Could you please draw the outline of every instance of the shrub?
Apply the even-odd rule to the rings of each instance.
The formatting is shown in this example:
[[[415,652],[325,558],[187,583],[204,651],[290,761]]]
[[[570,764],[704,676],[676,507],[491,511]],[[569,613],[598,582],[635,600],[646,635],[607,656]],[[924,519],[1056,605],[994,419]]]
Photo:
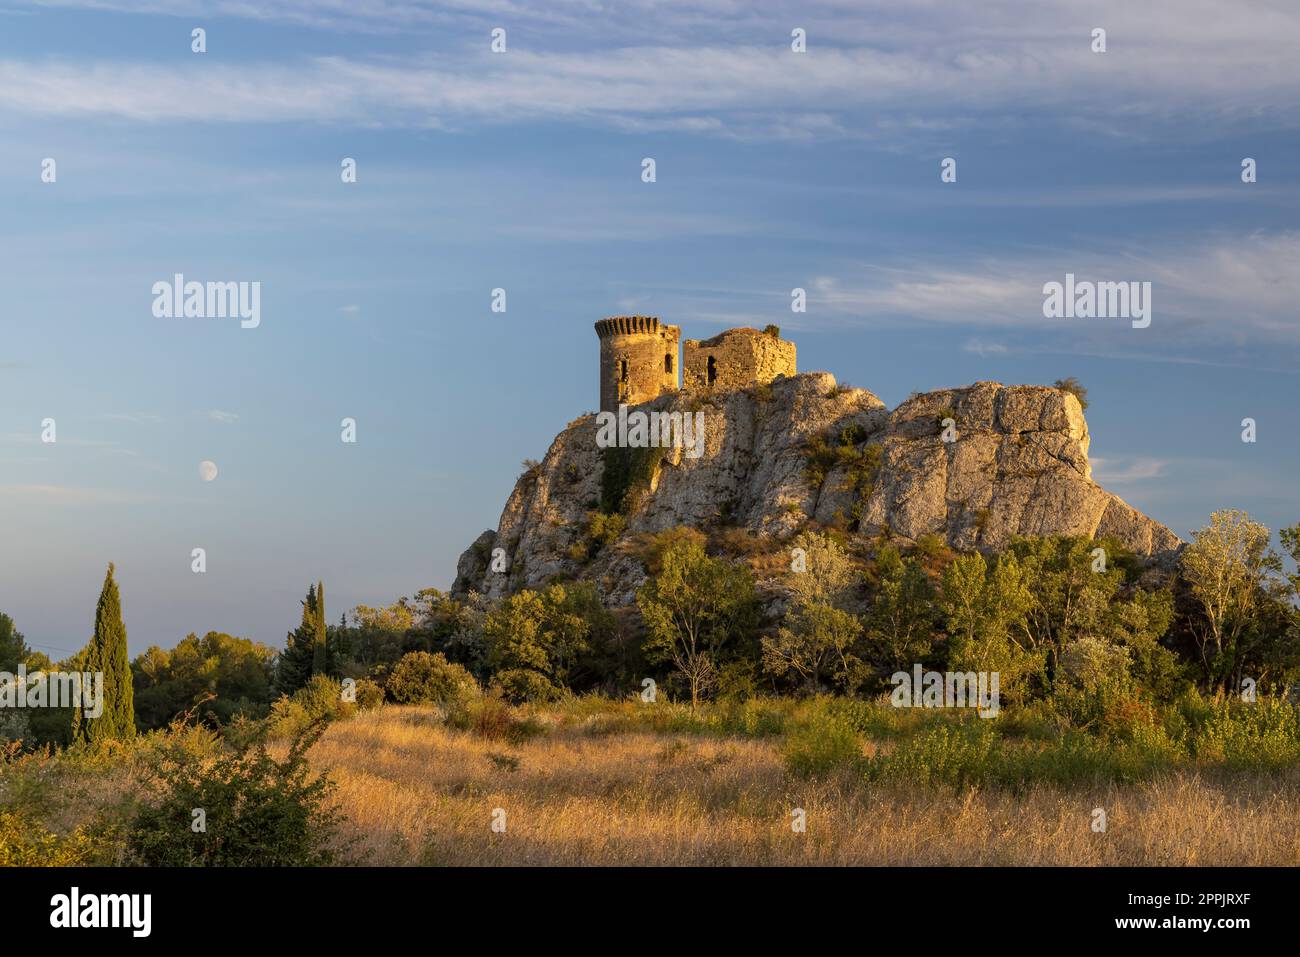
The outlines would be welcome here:
[[[337,823],[337,813],[326,804],[334,786],[325,777],[312,777],[305,754],[323,732],[327,722],[323,717],[295,736],[284,759],[277,762],[268,751],[264,738],[207,762],[188,761],[182,752],[163,751],[147,773],[157,797],[140,810],[130,828],[127,845],[131,862],[147,866],[319,866],[334,863],[335,855],[328,846]],[[195,830],[195,808],[204,811],[204,829]]]
[[[376,681],[366,678],[356,680],[355,691],[355,703],[360,710],[374,710],[383,704],[385,696],[384,690]]]
[[[1071,728],[1053,739],[1018,743],[1003,739],[999,733],[1000,722],[972,718],[937,724],[900,743],[894,750],[868,762],[867,778],[910,786],[959,788],[1000,786],[1019,791],[1037,784],[1077,787],[1114,781],[1133,782],[1174,766],[1186,756],[1184,750],[1159,725],[1147,724],[1136,727],[1129,741],[1107,741]]]
[[[924,533],[916,539],[913,546],[913,554],[923,559],[936,560],[950,553],[944,536],[933,533]]]
[[[341,682],[323,675],[314,675],[305,686],[289,696],[282,696],[273,703],[267,725],[271,737],[292,737],[301,733],[315,722],[350,716],[356,709],[355,703],[343,701]]]
[[[117,830],[114,826],[98,829],[81,826],[63,836],[53,832],[33,816],[19,811],[5,809],[0,811],[0,867],[106,866],[113,863],[113,854],[116,847]]]
[[[875,481],[883,460],[883,447],[877,443],[863,445],[868,435],[862,424],[854,423],[843,427],[837,435],[815,436],[806,444],[804,477],[814,489],[821,487],[832,470],[838,467],[845,468],[848,487],[855,493],[850,518],[850,528],[855,530],[862,517],[863,507],[873,491]]]
[[[463,666],[448,661],[442,653],[412,652],[403,657],[394,668],[387,681],[386,694],[393,702],[413,704],[433,704],[450,709],[476,697],[482,692],[472,676]]]
[[[352,703],[343,701],[342,686],[340,681],[324,675],[314,675],[305,686],[294,693],[291,699],[302,705],[311,720],[337,716],[341,713],[350,713],[351,709],[344,706]]]
[[[1285,701],[1265,698],[1251,705],[1227,701],[1216,703],[1195,743],[1198,757],[1236,769],[1280,770],[1300,763],[1300,709]]]
[[[496,694],[488,694],[461,704],[448,713],[447,724],[459,730],[468,731],[489,740],[502,740],[512,743],[518,743],[543,733],[543,727],[533,720],[522,717],[509,704]]]
[[[829,707],[820,704],[811,710],[807,717],[788,733],[781,753],[787,770],[796,776],[806,778],[826,775],[836,770],[857,768],[863,761],[861,742],[850,721]]]
[[[590,515],[585,535],[573,543],[569,550],[569,555],[574,561],[585,562],[596,556],[603,549],[617,541],[622,535],[626,527],[626,518],[620,513],[607,514],[596,511]]]
[[[903,741],[892,751],[871,760],[867,766],[867,778],[914,786],[931,786],[944,784],[957,787],[984,783],[994,776],[994,765],[998,756],[996,734],[984,719],[974,719],[958,723],[939,724]]]
[[[637,447],[611,446],[602,449],[602,464],[600,510],[607,514],[633,512],[638,494],[648,487],[668,451],[666,447]]]
[[[1003,737],[1045,741],[1058,741],[1068,725],[1068,720],[1055,705],[1053,699],[1040,699],[1031,701],[1019,707],[1006,709],[999,716],[999,730]]]
[[[560,696],[560,690],[543,673],[530,669],[517,668],[501,671],[495,677],[494,682],[506,698],[514,702],[532,701],[541,702],[553,700]]]
[[[593,515],[589,531],[591,538],[598,550],[614,543],[624,532],[626,525],[626,518],[621,515],[604,515],[599,512]]]
[[[1074,395],[1078,400],[1082,410],[1086,411],[1089,406],[1087,395],[1087,389],[1075,377],[1071,376],[1063,379],[1057,379],[1054,383],[1054,387],[1060,390]]]
[[[658,576],[662,570],[663,556],[679,544],[684,545],[694,542],[703,546],[707,540],[705,534],[690,526],[675,526],[656,533],[651,533],[643,538],[640,550],[640,557],[650,576]],[[746,534],[746,538],[752,541],[754,537]]]
[[[709,713],[711,729],[720,735],[756,738],[777,736],[785,732],[789,723],[790,705],[778,699],[767,699],[752,697],[742,701],[724,700]]]

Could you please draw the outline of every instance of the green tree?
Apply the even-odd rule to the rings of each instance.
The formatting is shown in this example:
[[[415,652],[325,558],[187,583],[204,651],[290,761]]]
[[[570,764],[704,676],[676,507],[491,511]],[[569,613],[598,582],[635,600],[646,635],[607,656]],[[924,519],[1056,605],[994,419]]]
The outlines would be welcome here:
[[[31,654],[31,650],[26,644],[23,634],[16,630],[13,619],[7,614],[0,612],[0,671],[14,672],[19,664],[26,662]]]
[[[1275,574],[1281,573],[1281,562],[1269,546],[1271,537],[1268,528],[1251,520],[1246,512],[1232,509],[1213,512],[1210,524],[1193,533],[1193,540],[1182,553],[1181,572],[1200,608],[1192,629],[1209,686],[1216,691],[1239,687],[1245,666],[1256,646],[1267,643],[1266,630],[1259,629]]]
[[[638,591],[637,602],[648,630],[647,653],[651,659],[670,663],[689,687],[693,710],[716,683],[722,655],[729,644],[746,634],[755,624],[757,610],[752,575],[747,567],[707,556],[701,543],[687,539],[671,543],[661,557],[661,573],[647,580]]]
[[[868,644],[872,658],[888,672],[909,668],[913,664],[921,661],[930,653],[935,622],[934,589],[920,559],[916,556],[902,557],[894,545],[886,543],[879,549],[876,560],[876,585],[873,603],[867,619]]]
[[[130,741],[136,734],[133,683],[127,644],[127,634],[122,618],[119,590],[114,577],[115,566],[110,562],[97,606],[93,637],[82,655],[81,670],[97,675],[102,674],[103,712],[98,718],[87,717],[81,708],[73,709],[73,732],[77,739],[92,742],[113,739]]]
[[[1300,522],[1293,526],[1280,529],[1279,535],[1283,548],[1296,566],[1296,572],[1285,576],[1290,589],[1290,598],[1300,598]]]
[[[330,671],[330,660],[327,633],[323,582],[318,582],[316,596],[316,605],[313,626],[313,654],[312,675],[328,675]]]
[[[1002,554],[991,560],[977,553],[957,557],[944,571],[938,606],[946,620],[949,637],[949,666],[955,670],[971,670],[1000,673],[1001,694],[1011,700],[1023,699],[1029,693],[1031,682],[1042,673],[1043,655],[1028,640],[1027,620],[1033,600],[1025,581],[1024,571],[1014,555]]]
[[[836,541],[827,535],[803,533],[794,541],[795,559],[787,579],[791,600],[784,622],[775,635],[762,639],[762,659],[764,669],[779,678],[791,673],[802,680],[807,690],[814,693],[823,689],[824,680],[832,680],[843,689],[849,690],[860,682],[864,665],[854,649],[863,631],[861,621],[846,608],[855,569],[846,552]]]
[[[762,641],[762,657],[764,669],[779,678],[791,672],[801,678],[807,691],[815,694],[823,689],[826,681],[830,680],[847,692],[860,684],[864,671],[863,663],[855,651],[863,632],[862,621],[855,615],[825,603],[793,604],[776,636],[764,637]]]
[[[514,698],[547,696],[591,676],[591,655],[613,627],[611,614],[603,607],[591,583],[553,584],[542,591],[524,590],[505,599],[487,615],[484,625],[488,665],[496,674],[498,680]]]
[[[201,638],[191,633],[168,652],[153,645],[132,662],[137,720],[142,729],[149,730],[165,727],[174,719],[198,706],[198,714],[223,725],[241,714],[251,717],[265,716],[272,696],[270,687],[275,650],[263,644],[217,632],[209,632]]]
[[[320,659],[323,655],[328,666],[327,646],[324,638],[326,631],[323,602],[323,583],[318,591],[317,585],[310,585],[306,598],[302,603],[302,618],[299,626],[287,635],[285,648],[280,654],[276,662],[275,690],[277,694],[291,694],[304,686],[316,671]]]
[[[1059,379],[1054,382],[1054,387],[1065,392],[1072,394],[1077,398],[1082,409],[1086,410],[1089,405],[1087,394],[1087,389],[1081,384],[1077,378],[1072,376],[1063,379]]]
[[[1014,539],[1007,550],[1008,556],[1015,559],[1020,579],[1031,597],[1023,631],[1029,647],[1045,656],[1046,675],[1049,682],[1053,679],[1063,650],[1072,640],[1104,634],[1110,605],[1125,582],[1129,555],[1115,543],[1098,541],[1085,536],[1050,536]]]

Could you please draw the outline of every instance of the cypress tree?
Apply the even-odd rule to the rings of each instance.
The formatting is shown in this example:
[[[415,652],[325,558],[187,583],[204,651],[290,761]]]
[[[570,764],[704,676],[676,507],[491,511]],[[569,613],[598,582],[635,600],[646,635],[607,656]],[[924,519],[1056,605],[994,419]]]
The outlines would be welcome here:
[[[298,627],[287,634],[285,650],[278,656],[274,686],[277,694],[291,694],[305,686],[315,669],[318,623],[320,603],[316,586],[312,584],[302,604],[302,617]]]
[[[122,618],[119,590],[114,578],[115,566],[110,562],[96,610],[94,636],[81,656],[81,670],[103,676],[103,712],[99,718],[86,718],[81,708],[74,709],[73,718],[74,735],[80,740],[95,741],[112,739],[131,740],[136,734],[133,697],[133,682],[127,646],[127,634]]]
[[[328,651],[323,582],[318,582],[316,593],[316,603],[314,621],[312,675],[326,675],[329,670],[329,656]]]

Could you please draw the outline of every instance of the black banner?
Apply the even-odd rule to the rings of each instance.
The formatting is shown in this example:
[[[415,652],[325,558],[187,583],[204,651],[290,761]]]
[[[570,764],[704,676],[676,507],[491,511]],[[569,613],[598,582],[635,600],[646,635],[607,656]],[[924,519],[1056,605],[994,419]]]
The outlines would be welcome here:
[[[814,869],[359,869],[296,870],[17,869],[0,872],[0,886],[13,927],[54,936],[111,939],[128,947],[167,944],[239,945],[251,939],[338,945],[373,943],[377,934],[416,933],[434,926],[526,945],[563,945],[567,935],[630,944],[643,937],[676,939],[688,929],[692,941],[767,942],[780,931],[863,932],[872,938],[897,933],[899,945],[985,943],[1023,932],[1052,933],[1052,941],[1133,937],[1181,941],[1196,935],[1227,944],[1280,933],[1294,924],[1294,872],[1286,869]]]

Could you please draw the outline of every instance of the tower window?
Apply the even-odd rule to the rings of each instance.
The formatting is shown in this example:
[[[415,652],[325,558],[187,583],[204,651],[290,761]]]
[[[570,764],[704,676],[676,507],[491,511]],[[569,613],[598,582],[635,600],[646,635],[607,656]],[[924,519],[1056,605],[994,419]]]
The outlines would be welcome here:
[[[624,382],[628,381],[628,361],[625,359],[620,359],[620,380]]]
[[[717,376],[716,360],[714,356],[710,355],[707,361],[707,383],[710,388],[715,384]]]
[[[664,361],[664,372],[670,375],[673,371],[673,358],[671,354],[665,354]]]

